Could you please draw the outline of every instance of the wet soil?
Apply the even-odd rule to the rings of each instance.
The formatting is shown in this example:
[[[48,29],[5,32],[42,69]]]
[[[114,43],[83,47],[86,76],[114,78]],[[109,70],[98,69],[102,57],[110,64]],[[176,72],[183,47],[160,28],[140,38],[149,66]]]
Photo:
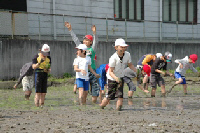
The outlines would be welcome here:
[[[21,133],[29,132],[48,133],[95,133],[133,133],[131,132],[140,133],[183,133],[181,132],[190,133],[192,132],[197,133],[200,131],[200,87],[198,83],[196,84],[193,83],[194,78],[188,86],[189,90],[187,95],[182,94],[182,86],[176,88],[165,98],[161,98],[159,91],[156,95],[156,98],[153,98],[140,92],[134,95],[133,99],[128,99],[126,93],[123,103],[123,107],[122,111],[116,111],[115,108],[116,100],[110,102],[110,103],[104,110],[100,109],[98,104],[91,104],[91,96],[88,97],[87,104],[86,106],[81,106],[77,104],[77,95],[75,96],[72,91],[66,92],[56,90],[56,87],[50,87],[51,92],[46,96],[45,105],[43,108],[31,108],[27,109],[22,106],[34,106],[33,101],[33,96],[31,97],[30,102],[23,104],[19,104],[17,108],[0,107],[0,132],[4,133],[8,132]],[[65,86],[72,88],[73,86],[69,84],[65,84]],[[54,103],[49,104],[52,101],[60,102],[60,104]],[[7,90],[4,90],[4,94],[8,95]],[[16,91],[16,93],[22,93],[22,91]],[[64,100],[69,102],[61,102]],[[165,87],[169,89],[169,86]]]

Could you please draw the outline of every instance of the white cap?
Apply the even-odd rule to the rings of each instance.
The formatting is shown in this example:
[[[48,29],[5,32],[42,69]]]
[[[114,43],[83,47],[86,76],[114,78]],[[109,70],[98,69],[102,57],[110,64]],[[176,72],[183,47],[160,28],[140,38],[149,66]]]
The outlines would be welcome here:
[[[160,53],[156,53],[156,57],[159,58],[163,55]]]
[[[45,44],[42,46],[41,53],[45,56],[49,56],[50,48],[48,45],[49,44]]]
[[[78,44],[80,45],[75,48],[78,49],[87,50],[87,46],[84,44]]]
[[[125,40],[121,38],[117,39],[116,38],[115,45],[116,46],[127,46],[129,45],[125,44]]]

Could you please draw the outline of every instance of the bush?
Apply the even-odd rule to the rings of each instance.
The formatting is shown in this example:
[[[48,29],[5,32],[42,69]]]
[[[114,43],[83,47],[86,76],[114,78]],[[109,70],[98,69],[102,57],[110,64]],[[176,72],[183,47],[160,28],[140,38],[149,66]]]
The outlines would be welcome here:
[[[64,73],[63,76],[63,78],[71,78],[73,76],[69,73]]]

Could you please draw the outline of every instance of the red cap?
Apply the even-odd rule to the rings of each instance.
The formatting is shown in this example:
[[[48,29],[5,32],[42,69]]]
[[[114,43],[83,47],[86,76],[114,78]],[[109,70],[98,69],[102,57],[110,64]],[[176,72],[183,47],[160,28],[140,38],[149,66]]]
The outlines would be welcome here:
[[[143,68],[144,72],[150,77],[151,69],[149,65],[144,65]]]
[[[85,35],[84,39],[85,38],[86,38],[92,41],[93,41],[93,37],[90,35]]]
[[[97,60],[97,56],[95,54],[95,60]]]
[[[189,57],[192,61],[194,64],[198,58],[199,57],[195,54],[190,55]]]
[[[106,69],[106,73],[107,72],[109,68],[109,64],[106,64],[105,71]]]

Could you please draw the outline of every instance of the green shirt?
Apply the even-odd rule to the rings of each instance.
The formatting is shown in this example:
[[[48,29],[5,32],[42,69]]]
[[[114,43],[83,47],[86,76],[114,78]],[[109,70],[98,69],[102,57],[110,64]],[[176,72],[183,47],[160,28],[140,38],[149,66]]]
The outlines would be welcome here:
[[[95,52],[92,47],[91,47],[87,49],[87,55],[90,56],[91,60],[91,66],[94,71],[96,69],[95,62]]]

